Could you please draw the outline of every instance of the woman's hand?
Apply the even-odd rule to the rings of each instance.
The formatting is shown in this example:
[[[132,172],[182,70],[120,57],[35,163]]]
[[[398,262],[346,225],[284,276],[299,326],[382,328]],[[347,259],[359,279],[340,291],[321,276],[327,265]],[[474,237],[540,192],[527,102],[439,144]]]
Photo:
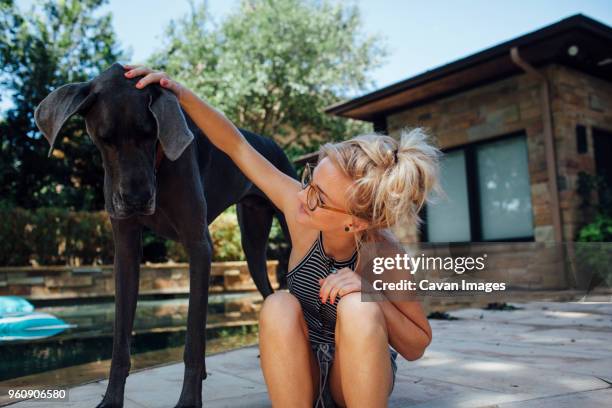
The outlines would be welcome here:
[[[329,297],[331,304],[335,304],[336,296],[343,296],[352,292],[361,292],[362,277],[348,267],[344,267],[336,272],[329,275],[324,279],[319,279],[319,284],[321,285],[320,296],[322,303],[325,303]]]
[[[125,72],[124,75],[128,78],[132,78],[144,75],[144,77],[137,82],[136,87],[140,89],[151,83],[155,83],[159,82],[161,86],[173,92],[180,102],[187,89],[177,82],[173,80],[163,71],[155,71],[149,68],[139,65],[124,65]]]

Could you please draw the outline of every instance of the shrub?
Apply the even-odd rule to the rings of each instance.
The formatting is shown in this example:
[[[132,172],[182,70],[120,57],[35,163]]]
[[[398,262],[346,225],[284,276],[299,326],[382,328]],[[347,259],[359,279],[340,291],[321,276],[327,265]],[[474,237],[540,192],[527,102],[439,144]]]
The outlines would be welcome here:
[[[28,210],[0,201],[0,265],[13,266],[38,264],[47,265],[113,264],[114,248],[110,218],[106,212],[70,211],[62,208],[48,207]],[[235,261],[246,260],[242,248],[240,231],[237,221],[235,205],[222,213],[209,227],[213,244],[213,261]],[[188,262],[188,257],[181,243],[163,239],[145,228],[143,232],[143,261],[161,262],[171,259],[176,262]],[[271,236],[271,246],[275,247],[283,237],[276,219],[273,224]]]
[[[592,277],[589,289],[604,283],[607,287],[612,287],[612,271],[609,266],[611,261],[612,231],[612,191],[606,180],[601,176],[595,176],[582,172],[579,175],[578,192],[583,199],[581,209],[587,210],[594,206],[595,211],[594,220],[580,228],[577,235],[576,256],[577,265]],[[595,206],[590,202],[592,189],[597,191],[598,202]]]

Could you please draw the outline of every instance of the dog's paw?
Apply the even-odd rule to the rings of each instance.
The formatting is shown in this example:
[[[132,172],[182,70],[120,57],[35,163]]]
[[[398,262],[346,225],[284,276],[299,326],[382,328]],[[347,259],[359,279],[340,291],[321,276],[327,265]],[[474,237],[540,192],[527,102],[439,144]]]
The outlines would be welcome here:
[[[175,407],[176,408],[200,408],[202,407],[202,403],[201,399],[195,398],[180,398],[178,402]]]
[[[184,404],[179,402],[174,408],[202,408],[202,404],[201,403],[197,404]]]
[[[123,408],[123,401],[122,399],[119,401],[115,399],[114,401],[113,398],[112,398],[104,396],[103,400],[95,407],[98,408]]]

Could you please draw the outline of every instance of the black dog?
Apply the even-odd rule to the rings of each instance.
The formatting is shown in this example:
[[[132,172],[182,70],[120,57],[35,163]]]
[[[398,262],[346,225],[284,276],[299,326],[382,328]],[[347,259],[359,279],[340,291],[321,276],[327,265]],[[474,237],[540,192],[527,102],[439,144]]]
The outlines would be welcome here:
[[[103,400],[97,407],[119,407],[123,405],[125,381],[130,369],[130,341],[138,293],[140,260],[142,255],[141,234],[144,225],[160,235],[182,243],[190,258],[190,289],[186,341],[184,353],[185,370],[183,386],[177,407],[201,407],[202,381],[206,378],[205,353],[205,338],[212,245],[208,225],[229,206],[236,204],[243,246],[251,275],[264,298],[273,292],[268,278],[266,264],[266,247],[273,216],[278,218],[286,239],[290,240],[284,216],[271,202],[239,169],[225,153],[215,147],[181,108],[174,94],[156,84],[141,90],[134,86],[138,78],[126,79],[122,65],[116,63],[91,81],[64,85],[55,90],[42,101],[35,111],[35,122],[51,145],[50,155],[57,135],[65,121],[77,112],[85,117],[87,131],[103,157],[105,207],[111,218],[115,248],[114,266],[115,280],[115,318],[112,357],[109,383]],[[280,170],[297,179],[296,172],[280,147],[269,139],[241,129],[248,142]]]

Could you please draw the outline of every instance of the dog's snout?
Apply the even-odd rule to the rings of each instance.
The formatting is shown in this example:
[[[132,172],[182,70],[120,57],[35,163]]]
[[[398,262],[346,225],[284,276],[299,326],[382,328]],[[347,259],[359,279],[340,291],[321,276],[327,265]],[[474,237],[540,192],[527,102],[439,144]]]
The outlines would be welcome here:
[[[151,205],[154,197],[152,193],[148,191],[131,191],[129,192],[121,192],[120,195],[121,200],[124,204],[126,206],[130,208],[143,208],[147,207]]]
[[[137,187],[133,185],[129,190],[120,188],[112,195],[112,202],[115,215],[128,216],[139,214],[144,215],[152,215],[155,211],[155,189],[150,188],[145,184],[137,186]]]

